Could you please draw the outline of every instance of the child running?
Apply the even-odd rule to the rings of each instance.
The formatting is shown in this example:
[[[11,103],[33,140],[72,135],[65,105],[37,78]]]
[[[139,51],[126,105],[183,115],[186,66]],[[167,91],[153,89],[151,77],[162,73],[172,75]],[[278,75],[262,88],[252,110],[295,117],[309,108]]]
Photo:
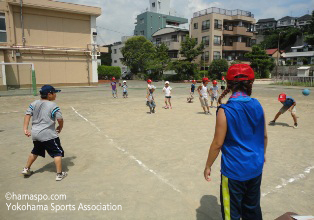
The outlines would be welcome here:
[[[67,172],[62,172],[62,165],[61,158],[64,157],[64,152],[59,139],[58,134],[62,131],[63,125],[63,120],[61,112],[59,107],[53,102],[56,98],[56,94],[62,90],[57,90],[53,87],[49,85],[44,85],[40,91],[41,99],[37,100],[30,104],[30,105],[26,112],[24,119],[24,134],[28,137],[32,136],[34,147],[31,153],[28,158],[26,165],[22,172],[23,176],[30,176],[33,172],[29,169],[38,156],[45,157],[45,150],[53,158],[56,166],[57,175],[56,176],[56,181],[60,181],[67,176]],[[32,116],[32,126],[31,133],[28,129],[29,123]],[[59,125],[55,129],[55,121],[57,120]]]
[[[121,87],[123,88],[123,98],[128,98],[128,89],[127,91],[128,87],[126,83],[128,82],[124,81],[123,82],[123,83]]]
[[[112,89],[112,94],[113,98],[118,98],[117,89],[117,83],[114,81],[116,80],[115,77],[112,77],[111,87]]]
[[[202,85],[198,87],[197,91],[198,91],[200,97],[199,97],[201,105],[203,109],[205,114],[211,114],[209,109],[208,98],[208,94],[210,93],[207,86],[209,81],[209,79],[207,78],[203,78],[202,81]],[[206,110],[207,108],[207,112]]]
[[[287,95],[283,93],[279,95],[278,100],[279,101],[283,104],[282,108],[279,111],[275,116],[274,120],[271,121],[270,124],[274,125],[276,121],[279,117],[280,115],[285,113],[287,110],[291,112],[291,115],[294,121],[294,125],[293,128],[298,128],[297,118],[296,113],[296,103],[294,99],[290,96],[287,96]]]
[[[192,103],[193,98],[194,100],[194,96],[195,88],[196,80],[192,80],[192,82],[190,92],[190,97],[187,98],[187,102],[190,103]]]
[[[210,87],[211,102],[211,106],[209,107],[213,108],[213,103],[215,99],[216,101],[216,105],[218,108],[218,99],[219,89],[217,85],[217,81],[215,80],[213,80],[212,84],[214,85]]]
[[[168,85],[170,84],[169,81],[166,81],[165,84],[165,86],[162,91],[165,93],[165,102],[166,106],[163,108],[168,109],[170,109],[168,108],[172,109],[171,100],[170,102],[171,98],[171,92],[172,88]]]
[[[227,90],[220,96],[218,101],[221,104],[221,99],[231,91],[232,95],[226,104],[220,105],[217,111],[215,134],[210,148],[204,172],[205,180],[209,182],[211,173],[211,167],[221,151],[222,152],[221,161],[221,183],[220,188],[222,216],[224,220],[239,219],[262,220],[262,214],[260,204],[261,193],[260,189],[267,145],[267,136],[264,112],[262,107],[258,100],[250,97],[254,80],[254,73],[251,67],[246,64],[235,64],[228,69],[227,76]]]

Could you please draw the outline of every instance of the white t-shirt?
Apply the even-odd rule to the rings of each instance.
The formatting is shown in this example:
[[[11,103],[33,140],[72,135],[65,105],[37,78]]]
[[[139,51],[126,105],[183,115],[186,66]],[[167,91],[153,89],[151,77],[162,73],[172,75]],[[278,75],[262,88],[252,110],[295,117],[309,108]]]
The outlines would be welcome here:
[[[208,91],[207,93],[208,89],[207,86],[202,85],[202,90],[201,88],[200,92],[203,98],[208,98]]]
[[[165,96],[171,96],[171,91],[172,89],[169,85],[168,87],[164,87],[163,90],[164,93],[165,91]]]
[[[218,90],[219,90],[218,86],[211,86],[210,89],[212,91],[212,95],[210,96],[217,97],[218,95]]]

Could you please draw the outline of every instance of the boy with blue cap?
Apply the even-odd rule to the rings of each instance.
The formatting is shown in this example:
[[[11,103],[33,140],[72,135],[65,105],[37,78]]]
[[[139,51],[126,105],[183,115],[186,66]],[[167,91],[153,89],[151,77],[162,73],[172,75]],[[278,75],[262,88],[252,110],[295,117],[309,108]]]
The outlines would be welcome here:
[[[39,156],[45,157],[45,150],[53,158],[56,166],[57,173],[56,177],[56,181],[60,181],[67,176],[67,172],[62,172],[62,167],[61,158],[64,157],[64,152],[59,139],[58,134],[62,131],[63,125],[63,120],[61,111],[57,104],[53,102],[56,98],[56,93],[61,92],[61,90],[57,90],[50,85],[44,85],[40,91],[41,99],[35,101],[31,103],[25,114],[24,121],[24,134],[28,137],[32,136],[34,147],[22,172],[23,176],[30,176],[33,172],[29,169],[33,163],[37,158]],[[32,118],[32,128],[31,133],[28,129],[28,126],[31,118]],[[58,126],[59,127],[55,128],[55,122],[58,121]]]

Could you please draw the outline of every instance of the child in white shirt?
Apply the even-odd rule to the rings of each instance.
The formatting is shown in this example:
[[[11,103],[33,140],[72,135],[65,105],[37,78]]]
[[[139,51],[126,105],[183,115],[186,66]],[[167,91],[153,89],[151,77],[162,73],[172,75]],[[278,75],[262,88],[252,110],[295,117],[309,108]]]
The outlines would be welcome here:
[[[168,109],[170,109],[168,108],[172,109],[171,100],[170,102],[171,96],[171,92],[172,88],[168,85],[170,84],[169,81],[166,81],[165,84],[165,86],[162,91],[165,93],[165,102],[166,106],[163,108]],[[169,102],[169,106],[168,104]]]

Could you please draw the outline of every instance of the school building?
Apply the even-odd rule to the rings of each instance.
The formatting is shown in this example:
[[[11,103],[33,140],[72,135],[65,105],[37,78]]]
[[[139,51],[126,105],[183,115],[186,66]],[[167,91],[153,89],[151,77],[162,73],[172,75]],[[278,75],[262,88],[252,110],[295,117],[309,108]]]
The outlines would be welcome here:
[[[248,61],[244,56],[245,53],[252,51],[252,45],[256,43],[254,35],[255,31],[255,21],[254,16],[251,12],[240,10],[229,10],[213,7],[201,11],[195,12],[190,24],[190,36],[196,39],[199,44],[203,42],[205,46],[203,55],[197,58],[196,62],[204,62],[206,67],[215,59],[225,59],[229,61],[235,60]]]
[[[20,88],[29,86],[31,80],[29,66],[12,63],[32,63],[35,69],[37,85],[50,84],[57,86],[94,85],[98,83],[97,64],[97,55],[101,52],[108,52],[106,48],[100,48],[96,42],[97,33],[96,28],[96,18],[101,15],[101,8],[61,2],[50,0],[0,0],[0,85],[0,89],[5,90],[14,87]],[[3,65],[2,63],[10,63],[13,65]]]

